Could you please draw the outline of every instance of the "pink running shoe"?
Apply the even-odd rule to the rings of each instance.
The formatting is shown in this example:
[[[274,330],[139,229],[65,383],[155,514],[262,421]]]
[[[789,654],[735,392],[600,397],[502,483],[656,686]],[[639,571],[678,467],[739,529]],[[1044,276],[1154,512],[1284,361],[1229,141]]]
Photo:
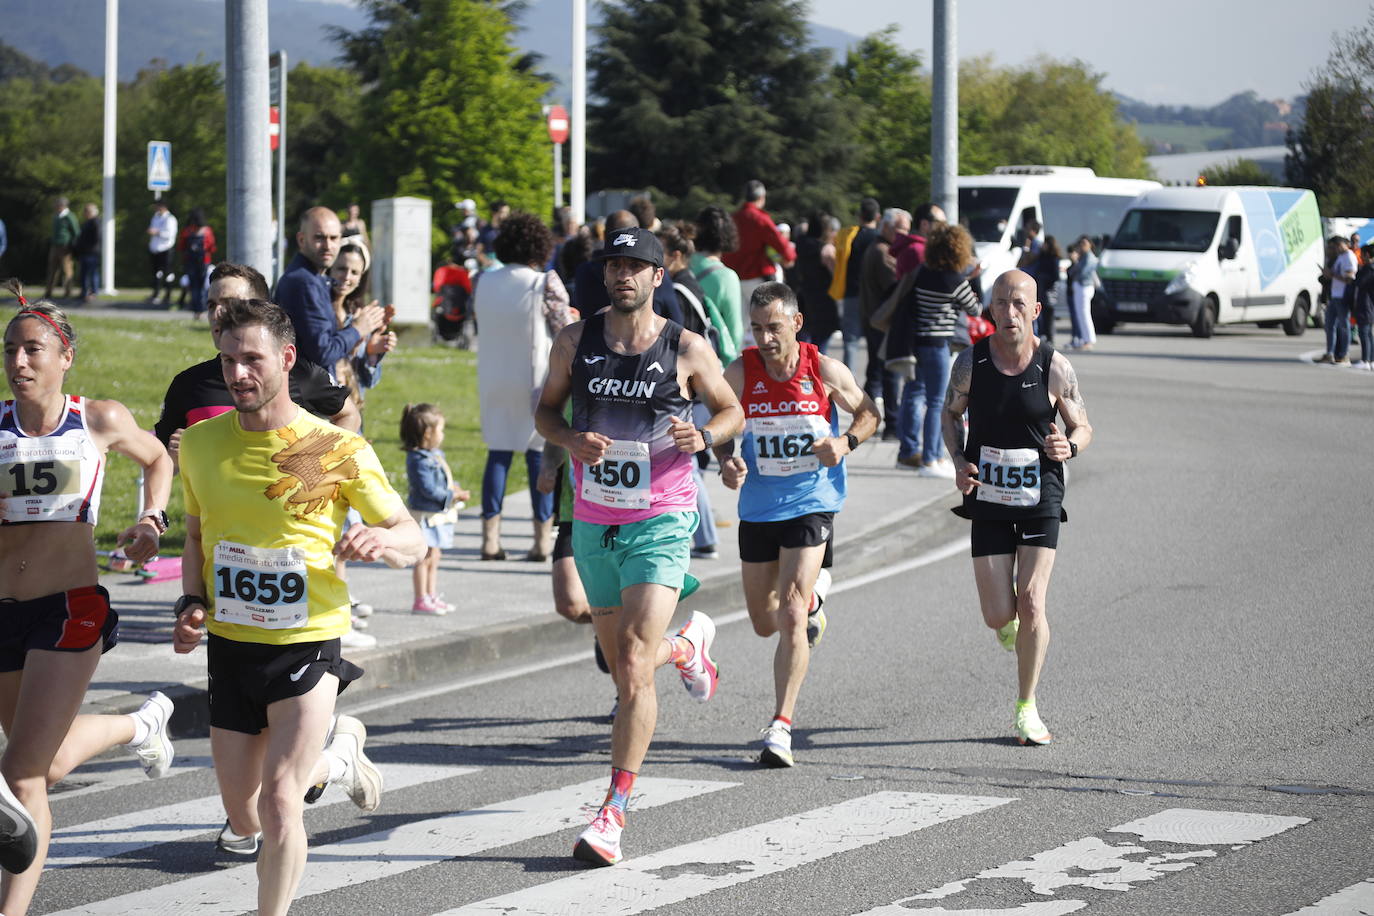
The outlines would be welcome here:
[[[620,846],[623,824],[613,811],[603,807],[592,822],[579,837],[575,844],[573,852],[574,858],[602,867],[613,865],[621,861],[622,855]]]
[[[416,615],[435,616],[446,614],[446,610],[435,604],[433,602],[430,596],[426,595],[416,599],[412,607],[412,614]]]
[[[428,596],[430,603],[437,608],[441,609],[443,613],[448,613],[456,610],[456,606],[444,600],[443,596],[436,593]]]
[[[710,617],[699,611],[694,611],[690,619],[681,629],[677,635],[687,639],[694,647],[692,660],[678,664],[679,674],[686,689],[693,699],[703,703],[710,700],[716,692],[720,672],[710,655],[710,647],[715,635],[715,625]]]

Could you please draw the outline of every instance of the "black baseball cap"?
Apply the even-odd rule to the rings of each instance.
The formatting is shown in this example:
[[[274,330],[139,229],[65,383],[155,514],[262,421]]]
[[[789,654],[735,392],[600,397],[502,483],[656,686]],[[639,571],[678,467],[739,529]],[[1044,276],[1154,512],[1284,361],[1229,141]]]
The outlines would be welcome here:
[[[605,260],[618,257],[625,257],[646,261],[659,268],[664,267],[664,256],[662,247],[656,236],[648,230],[638,227],[610,230],[602,250],[596,254],[596,260]]]

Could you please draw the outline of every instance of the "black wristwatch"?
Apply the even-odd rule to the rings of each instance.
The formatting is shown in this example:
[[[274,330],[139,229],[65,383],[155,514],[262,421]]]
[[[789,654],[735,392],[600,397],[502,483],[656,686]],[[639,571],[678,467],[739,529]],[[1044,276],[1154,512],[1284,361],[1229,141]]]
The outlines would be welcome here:
[[[710,450],[713,446],[713,435],[709,429],[703,427],[698,429],[702,436],[704,444],[704,449]]]
[[[174,605],[173,612],[174,618],[178,618],[192,605],[198,605],[208,609],[208,604],[205,598],[199,595],[183,594]]]
[[[1077,443],[1070,439],[1068,443],[1070,447],[1070,458],[1076,458],[1078,453],[1078,447]]]
[[[856,450],[859,443],[857,436],[851,433],[846,433],[845,435],[850,453]]]

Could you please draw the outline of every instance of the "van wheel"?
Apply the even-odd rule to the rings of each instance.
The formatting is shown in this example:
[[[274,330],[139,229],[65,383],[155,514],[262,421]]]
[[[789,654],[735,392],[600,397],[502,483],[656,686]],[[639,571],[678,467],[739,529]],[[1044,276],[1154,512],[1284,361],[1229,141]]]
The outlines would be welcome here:
[[[1298,293],[1292,314],[1289,319],[1283,322],[1281,326],[1285,334],[1292,337],[1302,336],[1307,328],[1309,304],[1306,293]]]
[[[1095,301],[1090,310],[1090,316],[1093,323],[1095,334],[1108,335],[1113,333],[1116,323],[1109,315],[1108,308],[1098,305],[1100,298]]]
[[[1214,297],[1209,295],[1202,304],[1194,321],[1190,326],[1194,337],[1201,338],[1211,338],[1215,326],[1218,313],[1218,303]]]

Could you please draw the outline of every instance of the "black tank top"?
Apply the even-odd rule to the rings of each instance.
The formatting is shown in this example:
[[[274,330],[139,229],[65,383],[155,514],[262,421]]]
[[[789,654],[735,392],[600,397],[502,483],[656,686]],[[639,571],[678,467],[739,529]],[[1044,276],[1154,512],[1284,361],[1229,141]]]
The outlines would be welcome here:
[[[980,484],[954,512],[969,519],[1015,519],[1059,516],[1062,522],[1068,519],[1062,508],[1064,489],[1062,462],[1047,459],[1042,448],[1057,414],[1049,395],[1050,366],[1055,349],[1043,339],[1024,372],[1013,376],[1003,375],[992,361],[989,339],[981,340],[973,346],[968,408],[969,431],[964,453],[965,460],[978,466]]]

